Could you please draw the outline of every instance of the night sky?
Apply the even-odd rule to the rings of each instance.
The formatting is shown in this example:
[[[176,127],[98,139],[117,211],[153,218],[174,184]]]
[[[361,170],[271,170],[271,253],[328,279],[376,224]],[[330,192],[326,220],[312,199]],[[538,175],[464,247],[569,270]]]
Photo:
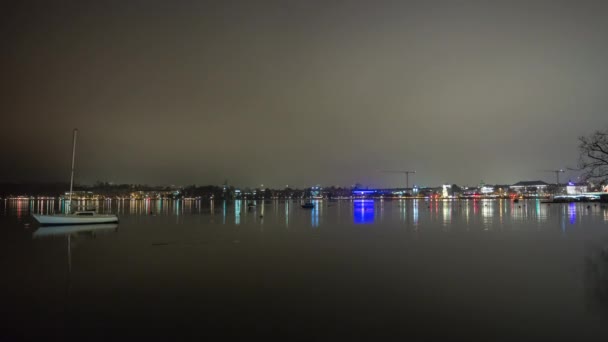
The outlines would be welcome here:
[[[608,127],[608,6],[599,1],[476,1],[98,1],[4,1],[1,7],[0,93],[2,163],[0,181],[69,181],[72,129],[79,128],[76,181],[89,184],[98,180],[122,183],[175,184],[221,184],[226,180],[235,186],[286,186],[335,185],[404,186],[404,176],[380,170],[417,170],[409,182],[421,185],[499,183],[542,179],[552,183],[556,175],[542,170],[577,166],[577,137]],[[577,177],[575,172],[568,172],[562,179]]]

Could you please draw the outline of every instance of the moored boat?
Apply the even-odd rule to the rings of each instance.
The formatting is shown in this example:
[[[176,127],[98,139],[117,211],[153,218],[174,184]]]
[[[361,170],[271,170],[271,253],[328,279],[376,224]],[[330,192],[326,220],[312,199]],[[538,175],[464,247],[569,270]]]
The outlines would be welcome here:
[[[111,214],[101,214],[91,211],[78,211],[71,214],[44,215],[34,214],[31,215],[42,225],[62,225],[85,224],[108,223],[117,223],[118,219],[117,215]]]
[[[69,198],[67,205],[67,213],[63,214],[41,215],[43,214],[31,214],[41,225],[64,225],[87,224],[112,223],[117,223],[118,219],[117,215],[111,214],[99,214],[94,211],[90,210],[71,212],[74,177],[76,143],[78,130],[74,128],[73,135],[72,155],[70,185]]]

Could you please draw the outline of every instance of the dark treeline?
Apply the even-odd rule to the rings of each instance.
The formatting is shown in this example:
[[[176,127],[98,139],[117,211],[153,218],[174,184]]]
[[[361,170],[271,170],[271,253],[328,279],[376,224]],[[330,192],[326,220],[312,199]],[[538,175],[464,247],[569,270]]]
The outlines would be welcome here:
[[[214,186],[210,185],[202,186],[190,185],[182,189],[182,195],[185,197],[200,197],[221,199],[242,198],[242,197],[259,199],[282,198],[298,198],[307,197],[312,194],[310,188],[300,189],[288,188],[278,189],[264,188],[266,189],[256,188],[246,188],[238,189],[232,186]],[[350,196],[351,192],[351,188],[334,187],[332,186],[318,191],[315,195],[326,197],[328,198],[344,196]]]
[[[69,191],[69,183],[62,182],[50,183],[38,183],[34,182],[30,183],[20,182],[6,182],[0,184],[0,196],[4,197],[9,196],[59,196]],[[73,191],[89,191],[109,196],[129,193],[135,191],[171,191],[169,187],[143,185],[139,184],[112,184],[104,182],[98,182],[93,185],[88,185],[74,184]]]
[[[74,184],[73,191],[88,191],[99,195],[111,197],[116,196],[128,196],[133,193],[140,192],[153,192],[160,193],[164,197],[194,197],[226,199],[245,197],[250,198],[267,199],[276,197],[283,198],[289,197],[294,198],[307,197],[312,193],[307,189],[295,189],[291,188],[275,189],[246,188],[238,189],[233,186],[195,185],[190,185],[183,187],[155,186],[143,184],[114,184],[106,182],[97,182],[92,185]],[[59,196],[69,191],[69,183],[25,183],[13,182],[11,183],[0,183],[0,196],[4,197],[17,196]],[[318,195],[329,197],[349,196],[351,188],[333,187],[324,188]]]

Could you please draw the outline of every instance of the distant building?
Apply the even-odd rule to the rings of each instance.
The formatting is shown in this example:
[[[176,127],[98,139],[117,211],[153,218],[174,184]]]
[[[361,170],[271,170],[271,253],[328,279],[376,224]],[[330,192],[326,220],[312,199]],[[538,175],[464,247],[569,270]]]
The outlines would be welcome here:
[[[450,196],[450,194],[452,186],[448,184],[444,184],[443,186],[442,184],[442,197],[446,198]]]
[[[423,197],[437,196],[441,195],[443,191],[443,187],[437,187],[433,188],[429,187],[422,187],[420,188],[419,189],[418,194]]]
[[[495,187],[491,185],[484,185],[480,187],[479,191],[482,195],[486,195],[493,194],[495,190]]]
[[[323,190],[321,187],[317,186],[314,186],[310,188],[310,195],[312,198],[319,199],[323,198],[322,191]]]
[[[510,187],[509,185],[495,185],[494,188],[496,194],[500,196],[507,196],[509,191]]]
[[[588,192],[588,185],[585,183],[576,183],[568,182],[566,186],[566,193],[569,195],[577,195],[582,194]]]
[[[96,199],[94,198],[100,197],[94,193],[90,191],[72,191],[72,199],[77,200]],[[62,197],[63,199],[67,199],[71,197],[69,192],[65,192],[65,193]]]
[[[479,190],[477,187],[473,187],[463,186],[460,191],[460,195],[466,198],[475,196],[479,194]]]
[[[542,194],[547,193],[547,188],[549,184],[543,181],[538,180],[536,181],[521,181],[510,186],[509,185],[509,189],[519,194]]]
[[[352,197],[359,198],[373,197],[379,194],[378,190],[372,189],[352,189],[351,193]]]

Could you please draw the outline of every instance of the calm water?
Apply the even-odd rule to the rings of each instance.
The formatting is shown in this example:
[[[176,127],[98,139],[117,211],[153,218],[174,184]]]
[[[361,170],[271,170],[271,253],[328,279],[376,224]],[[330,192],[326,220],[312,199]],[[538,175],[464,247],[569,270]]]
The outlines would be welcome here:
[[[542,204],[536,200],[514,203],[505,200],[453,201],[320,201],[314,210],[301,209],[298,202],[258,201],[253,209],[244,202],[175,201],[95,202],[100,211],[119,213],[120,224],[78,228],[83,231],[68,233],[63,227],[39,228],[30,216],[31,212],[59,212],[59,203],[48,201],[0,201],[1,266],[3,299],[1,340],[17,338],[130,339],[143,336],[176,339],[189,336],[218,339],[272,337],[287,340],[453,340],[460,337],[477,340],[595,340],[608,337],[608,207],[583,204]]]

